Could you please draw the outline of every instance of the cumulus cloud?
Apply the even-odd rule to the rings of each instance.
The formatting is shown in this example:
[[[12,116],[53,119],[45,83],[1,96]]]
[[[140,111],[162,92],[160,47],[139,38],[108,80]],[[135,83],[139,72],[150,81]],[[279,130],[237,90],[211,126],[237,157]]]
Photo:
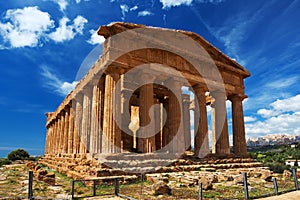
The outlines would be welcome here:
[[[44,87],[48,88],[52,90],[59,95],[64,96],[65,96],[72,90],[73,90],[78,82],[76,81],[71,82],[67,82],[60,80],[56,74],[47,66],[45,65],[41,65],[43,66],[40,66],[41,71],[41,75],[44,80],[43,83],[44,83]]]
[[[54,22],[50,17],[49,13],[38,10],[40,9],[36,6],[34,7],[26,7],[22,9],[11,9],[7,11],[3,19],[4,19],[6,23],[0,23],[0,34],[3,38],[4,44],[1,44],[2,48],[15,48],[28,46],[33,48],[39,44],[39,39],[44,36],[46,32],[48,32],[50,28],[54,27]]]
[[[59,27],[56,28],[56,31],[49,34],[49,38],[57,42],[61,42],[70,40],[72,39],[78,34],[82,35],[83,33],[84,26],[88,21],[88,20],[81,16],[77,16],[73,21],[73,24],[69,24],[67,23],[71,21],[67,17],[63,17],[60,21],[59,23]]]
[[[266,109],[266,108],[258,110],[257,114],[264,118],[263,120],[257,121],[245,125],[247,134],[252,137],[255,136],[259,136],[269,134],[286,134],[291,135],[300,134],[300,129],[299,125],[300,117],[300,94],[299,94],[292,97],[280,100],[279,99],[270,104],[270,108]]]
[[[254,122],[257,120],[255,117],[249,116],[244,116],[244,121],[245,123]]]
[[[106,39],[102,36],[98,35],[96,30],[90,30],[91,37],[87,42],[93,45],[100,44],[102,44],[105,40]]]
[[[153,15],[153,13],[149,11],[146,10],[138,12],[138,17],[143,16],[148,16]]]
[[[274,102],[270,104],[270,109],[262,109],[258,110],[258,114],[266,118],[274,116],[288,112],[296,112],[300,111],[300,94],[297,95],[289,98],[287,98],[282,100],[278,99]]]
[[[161,4],[162,2],[163,8],[164,9],[165,9],[178,6],[183,5],[189,5],[191,4],[193,0],[160,0]]]

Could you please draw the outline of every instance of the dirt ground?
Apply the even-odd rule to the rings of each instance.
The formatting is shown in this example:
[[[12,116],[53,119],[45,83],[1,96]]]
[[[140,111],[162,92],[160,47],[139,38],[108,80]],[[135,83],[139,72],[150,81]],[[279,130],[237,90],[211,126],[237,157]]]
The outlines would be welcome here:
[[[295,191],[293,192],[292,192],[284,194],[278,196],[274,196],[265,198],[258,199],[261,200],[299,200],[300,198],[300,191]]]

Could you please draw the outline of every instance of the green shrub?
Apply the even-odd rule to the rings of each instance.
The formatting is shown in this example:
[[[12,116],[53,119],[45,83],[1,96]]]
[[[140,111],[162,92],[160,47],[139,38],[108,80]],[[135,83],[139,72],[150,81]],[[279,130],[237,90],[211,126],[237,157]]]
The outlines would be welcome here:
[[[6,158],[0,158],[0,168],[2,165],[6,165],[11,164],[11,161]]]
[[[28,152],[22,149],[18,149],[16,150],[15,150],[11,152],[8,154],[7,158],[12,161],[19,160],[29,159],[30,156]]]

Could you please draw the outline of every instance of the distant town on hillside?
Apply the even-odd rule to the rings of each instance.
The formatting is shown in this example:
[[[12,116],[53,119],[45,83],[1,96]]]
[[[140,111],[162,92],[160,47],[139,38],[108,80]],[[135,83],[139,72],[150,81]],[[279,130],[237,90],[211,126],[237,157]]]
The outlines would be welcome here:
[[[270,135],[272,134],[264,136],[263,136],[255,138],[248,138],[247,142],[247,146],[250,147],[256,147],[272,145],[279,145],[284,144],[289,145],[296,144],[300,142],[300,136],[298,135],[290,135],[278,134]]]

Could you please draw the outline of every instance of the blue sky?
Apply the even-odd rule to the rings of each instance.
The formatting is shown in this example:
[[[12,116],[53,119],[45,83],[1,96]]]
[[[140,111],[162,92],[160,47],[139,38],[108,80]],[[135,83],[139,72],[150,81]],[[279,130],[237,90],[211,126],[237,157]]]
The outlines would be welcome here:
[[[246,93],[249,97],[244,103],[247,137],[255,137],[270,134],[300,134],[300,89],[299,85],[300,71],[300,0],[272,0],[268,1],[262,0],[156,0],[149,1],[117,0],[11,0],[0,2],[0,101],[0,156],[6,156],[7,152],[19,147],[26,149],[32,154],[43,154],[45,138],[45,112],[54,111],[68,92],[77,83],[76,75],[84,59],[104,39],[94,34],[100,25],[106,25],[112,22],[119,21],[138,23],[153,26],[192,31],[199,34],[226,54],[241,64],[251,72],[252,76],[246,79]]]

